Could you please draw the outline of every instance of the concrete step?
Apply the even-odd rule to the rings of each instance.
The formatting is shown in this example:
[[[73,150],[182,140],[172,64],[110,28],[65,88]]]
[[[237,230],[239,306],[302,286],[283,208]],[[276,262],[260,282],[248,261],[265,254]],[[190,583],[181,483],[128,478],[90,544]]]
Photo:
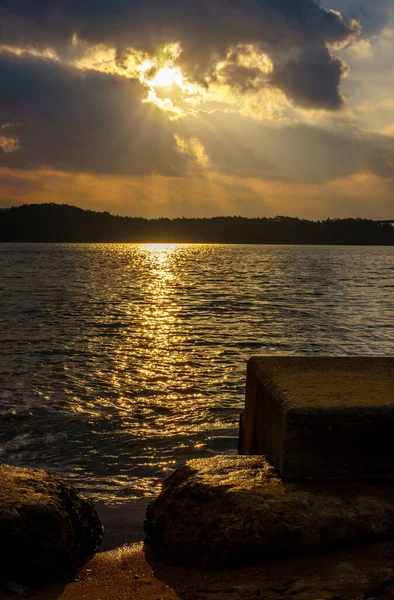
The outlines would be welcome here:
[[[366,357],[305,357],[257,356],[248,361],[246,399],[240,447],[240,454],[253,455],[271,454],[276,467],[283,478],[292,479],[312,478],[327,479],[389,478],[394,476],[394,358]]]

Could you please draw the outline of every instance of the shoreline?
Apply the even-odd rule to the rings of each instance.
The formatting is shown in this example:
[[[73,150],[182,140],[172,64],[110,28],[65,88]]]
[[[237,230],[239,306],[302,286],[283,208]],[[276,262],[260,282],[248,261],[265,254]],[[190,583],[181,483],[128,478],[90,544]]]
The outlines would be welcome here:
[[[145,539],[144,522],[147,507],[154,496],[132,499],[118,505],[108,505],[103,501],[93,502],[97,511],[104,529],[102,541],[97,553],[102,553],[119,548],[125,545],[129,545],[141,542]]]
[[[242,565],[215,566],[202,569],[198,557],[186,567],[177,563],[169,564],[155,551],[154,546],[143,542],[144,534],[143,525],[147,506],[152,497],[129,499],[121,504],[109,505],[102,501],[96,502],[95,506],[105,528],[102,544],[95,555],[84,555],[74,568],[58,575],[47,569],[44,582],[37,579],[29,583],[21,567],[20,557],[16,557],[14,575],[0,590],[0,600],[8,600],[12,597],[24,597],[39,600],[252,600],[256,598],[267,600],[359,600],[364,599],[385,600],[394,597],[394,539],[369,539],[370,543],[355,539],[346,547],[331,548],[328,553],[311,548],[297,555],[280,558],[273,553]],[[186,529],[188,545],[191,541],[191,529]],[[240,538],[240,551],[245,540]],[[193,509],[189,514],[193,520]]]

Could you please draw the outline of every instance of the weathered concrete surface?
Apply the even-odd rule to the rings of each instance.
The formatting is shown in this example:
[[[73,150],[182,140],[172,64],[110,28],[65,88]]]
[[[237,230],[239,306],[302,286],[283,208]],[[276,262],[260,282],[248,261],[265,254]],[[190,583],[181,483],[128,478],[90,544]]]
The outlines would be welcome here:
[[[370,540],[394,534],[394,483],[366,484],[350,482],[337,482],[329,485],[315,482],[283,482],[266,457],[238,456],[220,456],[209,459],[192,460],[164,481],[162,493],[148,507],[145,528],[150,543],[168,562],[207,568],[230,566],[283,556],[295,555],[312,549],[324,551],[336,544],[349,544],[359,540]]]
[[[0,580],[16,578],[19,582],[38,570],[46,571],[49,577],[52,569],[62,569],[71,567],[74,561],[84,556],[92,554],[100,544],[102,533],[102,526],[92,503],[77,492],[67,481],[41,470],[23,469],[0,464],[0,535],[2,554]]]
[[[383,478],[394,475],[394,358],[312,357],[264,357],[252,357],[248,362],[246,400],[243,422],[243,441],[240,454],[271,454],[281,476],[285,478]]]

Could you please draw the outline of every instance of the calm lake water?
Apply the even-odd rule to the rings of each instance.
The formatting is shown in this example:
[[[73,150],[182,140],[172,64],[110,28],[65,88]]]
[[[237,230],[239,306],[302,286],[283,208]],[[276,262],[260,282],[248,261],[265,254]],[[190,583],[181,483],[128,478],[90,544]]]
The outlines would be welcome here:
[[[238,417],[244,401],[246,359],[255,354],[351,355],[391,355],[394,347],[394,248],[219,245],[44,245],[2,244],[0,250],[0,462],[45,468],[69,476],[90,496],[110,503],[154,493],[160,480],[178,464],[190,458],[236,451]]]

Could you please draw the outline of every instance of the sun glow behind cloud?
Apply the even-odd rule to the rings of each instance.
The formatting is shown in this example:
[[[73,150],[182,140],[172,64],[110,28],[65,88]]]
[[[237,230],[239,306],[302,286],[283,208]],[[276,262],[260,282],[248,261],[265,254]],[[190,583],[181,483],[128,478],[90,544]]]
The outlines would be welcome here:
[[[168,44],[157,48],[155,53],[151,54],[132,47],[125,49],[120,56],[116,49],[103,44],[89,44],[74,34],[70,42],[60,54],[49,47],[40,49],[30,45],[24,46],[0,45],[0,53],[12,54],[19,57],[32,57],[60,63],[86,73],[91,71],[139,81],[145,91],[143,101],[159,108],[172,120],[192,114],[201,109],[210,112],[217,109],[236,112],[260,119],[282,118],[289,106],[284,94],[269,85],[268,80],[273,68],[270,58],[253,44],[239,44],[229,49],[225,57],[213,62],[211,72],[202,83],[193,81],[187,74],[181,61],[183,50],[180,43]]]
[[[85,71],[91,70],[118,75],[131,79],[137,79],[145,89],[146,93],[143,101],[154,105],[163,111],[169,113],[170,118],[178,118],[186,113],[192,106],[200,103],[205,94],[205,90],[187,77],[178,63],[183,50],[179,43],[168,44],[157,48],[155,54],[150,54],[131,47],[124,50],[120,58],[114,48],[109,48],[103,45],[90,47],[83,41],[74,36],[73,41],[74,53],[77,48],[83,54],[78,58],[71,61],[71,65]]]
[[[73,49],[78,47],[82,53],[80,57],[71,61],[71,65],[85,71],[92,70],[138,80],[146,91],[144,102],[152,104],[168,114],[171,121],[195,113],[199,110],[210,112],[218,109],[235,112],[259,119],[284,119],[289,111],[290,105],[284,94],[268,82],[274,68],[271,59],[254,44],[238,44],[231,47],[222,59],[214,61],[211,66],[211,73],[198,83],[189,77],[182,62],[183,50],[180,43],[168,44],[158,48],[153,55],[133,48],[127,48],[119,58],[115,50],[101,45],[90,47],[81,40],[76,41],[74,36]]]
[[[204,95],[204,90],[199,86],[188,79],[183,72],[181,68],[177,63],[180,57],[182,50],[179,44],[170,44],[158,50],[155,56],[149,58],[136,67],[139,81],[147,90],[145,101],[153,104],[162,110],[171,114],[171,118],[177,118],[185,114],[192,105],[196,105],[200,103]]]
[[[51,48],[40,49],[29,45],[24,47],[0,44],[0,53],[12,54],[19,57],[34,57],[61,63],[84,72],[93,71],[109,75],[116,75],[129,79],[137,79],[146,91],[143,101],[153,104],[165,112],[171,113],[171,118],[178,118],[187,112],[188,107],[199,104],[205,94],[205,90],[200,86],[190,81],[177,63],[182,52],[180,44],[169,44],[158,48],[154,55],[131,47],[126,49],[120,58],[116,49],[102,44],[90,45],[75,34],[61,56]]]

